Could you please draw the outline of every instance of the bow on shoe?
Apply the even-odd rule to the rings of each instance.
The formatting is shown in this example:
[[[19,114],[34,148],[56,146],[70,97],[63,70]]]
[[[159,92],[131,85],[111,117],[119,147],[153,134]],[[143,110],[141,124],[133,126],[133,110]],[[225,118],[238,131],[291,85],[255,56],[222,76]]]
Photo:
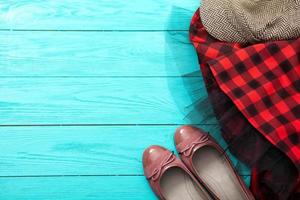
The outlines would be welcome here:
[[[196,147],[194,146],[207,142],[209,138],[208,139],[208,134],[203,135],[202,137],[200,137],[195,141],[188,145],[178,153],[182,154],[187,157],[191,156],[192,153],[194,148]]]
[[[160,176],[163,168],[174,161],[176,157],[175,157],[174,153],[170,153],[170,155],[164,159],[159,167],[154,169],[153,173],[148,177],[147,176],[148,181],[150,179],[154,181],[156,181]]]

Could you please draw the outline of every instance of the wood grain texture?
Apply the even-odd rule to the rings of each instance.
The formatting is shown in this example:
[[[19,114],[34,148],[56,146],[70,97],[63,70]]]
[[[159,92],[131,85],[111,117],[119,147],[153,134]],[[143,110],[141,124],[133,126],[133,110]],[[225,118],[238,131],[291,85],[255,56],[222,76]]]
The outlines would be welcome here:
[[[202,79],[198,77],[184,78],[2,78],[0,81],[0,113],[1,111],[0,125],[37,124],[180,124],[184,123],[201,124],[216,124],[215,119],[207,104],[200,104],[207,98]]]
[[[125,200],[153,200],[157,199],[151,190],[145,178],[141,176],[135,177],[130,176],[126,177],[112,176],[114,177],[82,177],[38,177],[30,178],[0,178],[0,183],[1,187],[0,194],[0,199],[3,200],[61,200],[110,200],[124,199]]]
[[[122,1],[116,0],[88,0],[84,1],[80,0],[66,0],[62,1],[58,0],[20,0],[10,0],[1,2],[0,7],[0,29],[25,29],[48,30],[136,30],[164,30],[168,28],[174,30],[183,29],[187,30],[193,13],[199,6],[199,1],[191,0],[166,0],[162,1],[152,0],[143,1],[139,0]]]
[[[0,32],[0,66],[1,76],[98,76],[153,76],[200,76],[199,66],[196,53],[192,45],[189,41],[188,32],[178,32],[174,31],[168,32],[76,32],[4,32]]]
[[[80,175],[142,175],[142,152],[149,146],[154,144],[163,146],[171,150],[176,151],[173,140],[173,136],[175,131],[178,126],[124,126],[82,127],[0,127],[0,133],[1,137],[0,144],[1,149],[0,154],[1,159],[0,166],[0,176],[23,176]],[[200,126],[214,136],[225,149],[226,145],[220,134],[216,125]],[[239,173],[243,175],[248,175],[249,171],[231,155],[230,156]]]
[[[128,1],[110,0],[30,0],[8,0],[0,3],[0,149],[0,200],[7,200],[52,200],[111,199],[149,200],[156,199],[143,175],[141,156],[144,149],[154,143],[174,151],[173,134],[179,124],[197,124],[215,137],[225,149],[226,145],[219,132],[219,128],[208,101],[206,91],[200,73],[196,54],[188,38],[188,30],[191,17],[200,3],[196,0],[132,0]],[[235,167],[249,185],[249,169],[229,154]]]
[[[128,177],[55,177],[23,178],[18,178],[17,180],[14,178],[0,178],[0,186],[1,184],[0,196],[1,200],[33,200],[37,199],[50,200],[56,200],[60,199],[69,200],[97,200],[101,199],[110,200],[115,200],[119,199],[126,200],[153,200],[157,199],[154,195],[144,177],[133,177]],[[245,181],[249,182],[250,177],[244,177]]]

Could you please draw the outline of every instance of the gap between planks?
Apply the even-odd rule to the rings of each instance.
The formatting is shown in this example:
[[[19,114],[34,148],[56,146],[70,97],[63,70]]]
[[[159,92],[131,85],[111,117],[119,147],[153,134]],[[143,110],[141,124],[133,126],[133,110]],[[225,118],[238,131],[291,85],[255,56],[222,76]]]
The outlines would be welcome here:
[[[218,124],[210,124],[202,123],[200,124],[1,124],[0,127],[38,127],[53,127],[58,126],[56,127],[64,126],[68,127],[68,126],[72,127],[73,126],[97,126],[102,127],[121,126],[176,126],[187,125],[198,126],[211,125],[213,126]]]
[[[77,29],[79,30],[73,29],[68,30],[62,29],[26,29],[0,29],[0,31],[8,31],[25,32],[187,32],[190,30],[167,30],[169,29],[163,30],[127,30],[99,30],[95,29],[87,30],[83,30]]]
[[[145,75],[139,76],[127,76],[129,75],[111,76],[102,75],[92,76],[87,75],[85,76],[54,76],[56,75],[50,76],[37,75],[33,76],[32,75],[28,76],[11,76],[7,75],[9,76],[0,76],[0,78],[195,78],[199,77],[202,78],[202,76],[200,75],[190,75],[166,76],[153,76]]]
[[[0,176],[0,180],[2,178],[48,178],[59,177],[63,178],[72,177],[141,177],[145,175],[141,174],[112,174],[108,175],[104,174],[98,174],[94,175],[32,175],[14,176]],[[242,177],[248,177],[252,175],[250,175],[238,175]]]

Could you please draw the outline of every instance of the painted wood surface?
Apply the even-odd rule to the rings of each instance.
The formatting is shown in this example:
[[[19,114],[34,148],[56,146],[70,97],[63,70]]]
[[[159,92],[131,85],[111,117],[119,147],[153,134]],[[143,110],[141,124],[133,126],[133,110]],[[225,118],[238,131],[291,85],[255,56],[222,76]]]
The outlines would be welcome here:
[[[196,54],[193,47],[189,42],[188,31],[136,32],[25,32],[12,32],[0,31],[0,76],[105,76],[118,76],[122,77],[127,76],[200,76],[199,66]]]
[[[152,192],[144,177],[140,176],[115,176],[85,177],[80,176],[76,177],[42,177],[8,178],[0,178],[0,183],[1,187],[0,198],[2,200],[41,200],[39,199],[48,200],[115,200],[119,199],[130,200],[147,200],[156,199],[155,195]]]
[[[199,5],[199,0],[132,0],[128,1],[112,0],[49,0],[8,0],[0,2],[0,29],[7,29],[46,30],[164,30],[168,29],[175,30],[187,30],[193,13]]]
[[[98,126],[92,127],[88,126],[64,127],[3,127],[0,129],[1,133],[0,147],[2,149],[0,153],[1,160],[0,169],[0,177],[7,176],[41,176],[45,175],[49,176],[56,175],[103,175],[107,176],[120,175],[143,175],[141,157],[144,149],[153,144],[164,146],[172,151],[176,151],[173,140],[173,136],[175,131],[178,126],[155,126]],[[222,140],[217,125],[207,125],[201,127],[215,137],[225,149],[227,144]],[[232,156],[231,157],[233,162],[240,174],[248,175],[245,167]]]
[[[207,104],[200,104],[207,98],[202,79],[198,77],[174,78],[91,78],[82,77],[84,78],[4,78],[0,79],[0,110],[1,112],[0,125],[37,124],[147,124],[180,124],[184,123],[199,124],[216,124],[214,116],[209,114]],[[190,112],[194,115],[189,116]]]
[[[0,2],[0,163],[0,200],[81,199],[137,199],[149,200],[156,199],[142,174],[141,154],[146,147],[152,144],[160,144],[174,151],[173,133],[178,125],[187,123],[195,124],[207,130],[226,148],[207,98],[194,50],[188,39],[188,29],[191,17],[199,5],[198,0],[133,0],[129,1],[109,0],[10,0]],[[249,185],[249,171],[245,166],[230,155],[237,170]]]
[[[31,200],[35,199],[52,200],[64,199],[65,200],[106,200],[114,200],[118,199],[127,200],[147,200],[156,199],[144,177],[140,176],[129,177],[125,176],[91,177],[85,177],[80,176],[76,177],[51,177],[17,178],[0,178],[1,191],[0,196],[0,200]],[[249,176],[242,177],[249,183]]]

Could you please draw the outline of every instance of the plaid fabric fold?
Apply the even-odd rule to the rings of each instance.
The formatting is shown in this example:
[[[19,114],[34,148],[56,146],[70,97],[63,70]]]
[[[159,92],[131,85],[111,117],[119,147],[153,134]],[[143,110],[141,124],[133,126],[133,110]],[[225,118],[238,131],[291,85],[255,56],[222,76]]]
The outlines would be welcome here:
[[[261,44],[254,45],[237,50],[228,56],[224,56],[209,62],[210,68],[222,91],[229,96],[239,110],[243,113],[250,123],[272,143],[288,155],[295,163],[299,168],[300,162],[300,145],[299,141],[300,129],[300,55],[300,40],[284,41]]]
[[[223,138],[229,143],[230,149],[240,159],[249,164],[255,171],[253,176],[266,184],[274,193],[271,199],[286,199],[299,182],[300,154],[300,146],[299,142],[300,130],[300,40],[280,41],[250,45],[243,45],[236,43],[221,42],[208,34],[201,22],[199,11],[195,11],[190,28],[190,38],[197,52],[201,69],[207,88],[209,96],[222,129]],[[281,181],[281,185],[274,183],[276,179]],[[261,185],[256,185],[256,190],[262,188]],[[258,172],[264,176],[257,177]]]
[[[284,152],[290,157],[299,168],[300,166],[300,145],[299,141],[300,133],[300,39],[287,41],[279,41],[253,45],[244,47],[238,44],[220,42],[208,35],[207,31],[202,31],[202,33],[191,36],[192,41],[197,43],[197,51],[201,56],[201,63],[207,63],[214,77],[222,91],[230,98],[235,105],[247,119],[265,138]]]

